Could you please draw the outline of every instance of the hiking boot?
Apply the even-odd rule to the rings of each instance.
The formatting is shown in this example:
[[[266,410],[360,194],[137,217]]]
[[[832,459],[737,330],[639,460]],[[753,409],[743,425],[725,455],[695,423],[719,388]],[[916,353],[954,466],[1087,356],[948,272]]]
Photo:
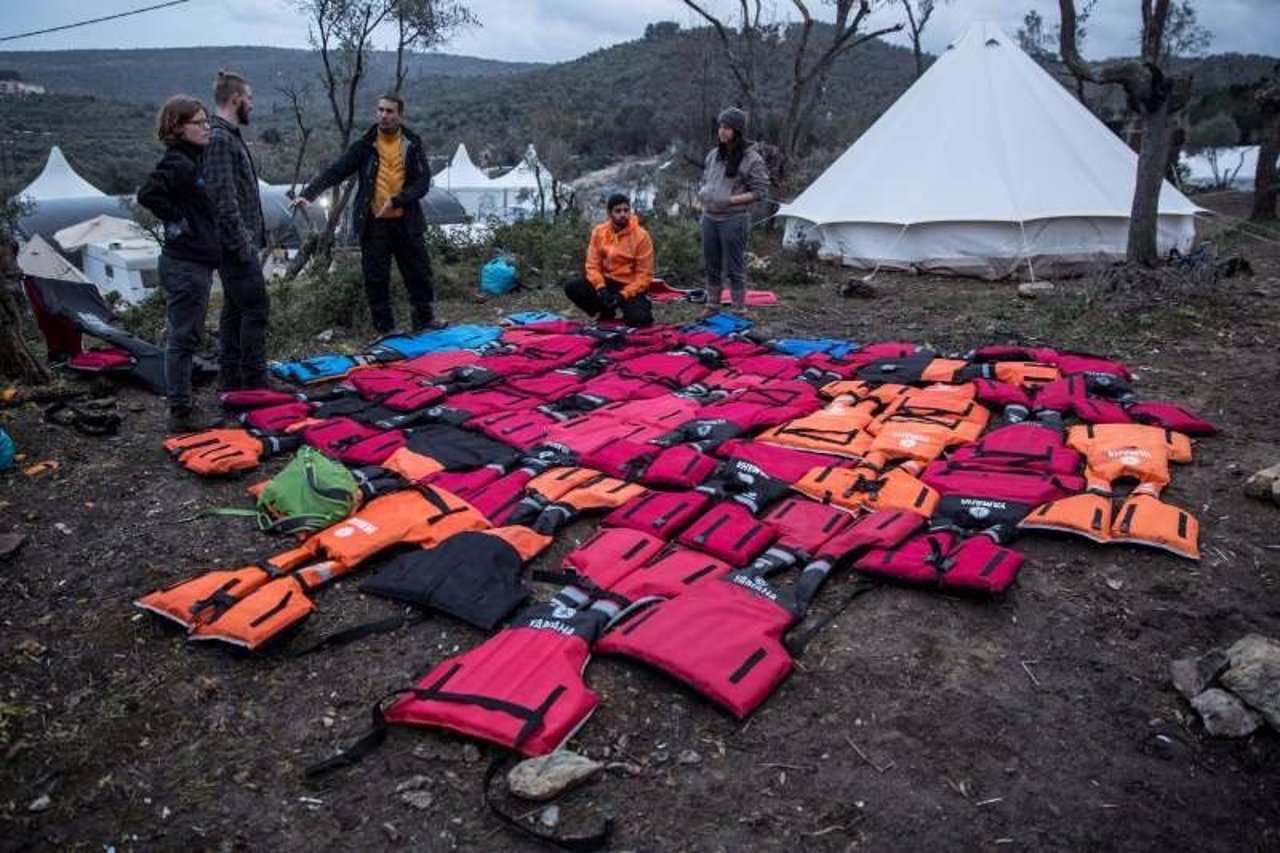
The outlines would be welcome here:
[[[211,424],[198,409],[190,406],[172,407],[169,412],[166,429],[168,434],[182,434],[198,432],[210,428]]]
[[[217,384],[217,391],[220,393],[239,390],[243,387],[239,373],[223,370],[219,372]]]
[[[448,322],[437,318],[435,318],[423,324],[415,325],[415,333],[421,332],[442,330],[448,327]]]

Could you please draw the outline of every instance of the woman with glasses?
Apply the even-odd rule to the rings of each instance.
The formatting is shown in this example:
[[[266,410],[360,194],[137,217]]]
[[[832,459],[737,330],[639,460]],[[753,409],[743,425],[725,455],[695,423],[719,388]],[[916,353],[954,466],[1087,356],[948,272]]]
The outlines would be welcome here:
[[[136,196],[139,203],[156,215],[163,225],[163,244],[158,266],[161,283],[166,296],[168,336],[165,357],[165,370],[169,412],[168,429],[171,433],[195,431],[202,428],[192,400],[192,360],[198,347],[205,322],[214,270],[218,267],[222,255],[212,200],[205,190],[202,160],[210,134],[209,115],[200,100],[184,95],[174,95],[163,104],[157,120],[156,136],[167,150]]]

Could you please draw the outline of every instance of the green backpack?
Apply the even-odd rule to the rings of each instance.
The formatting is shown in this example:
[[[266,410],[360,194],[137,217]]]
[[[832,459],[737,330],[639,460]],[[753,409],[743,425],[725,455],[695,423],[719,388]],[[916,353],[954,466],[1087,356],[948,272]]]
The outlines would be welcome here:
[[[265,532],[294,534],[318,531],[348,516],[360,504],[361,492],[357,479],[344,465],[331,459],[311,446],[303,445],[289,464],[257,492],[257,510],[222,509],[213,511],[217,514],[249,516],[256,518],[259,528]]]

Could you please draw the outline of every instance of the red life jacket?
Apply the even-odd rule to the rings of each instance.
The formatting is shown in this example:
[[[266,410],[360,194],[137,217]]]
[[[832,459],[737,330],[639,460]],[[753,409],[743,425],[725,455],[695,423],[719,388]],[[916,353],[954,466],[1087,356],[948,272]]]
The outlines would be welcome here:
[[[894,548],[871,550],[854,564],[858,571],[896,581],[955,590],[967,590],[991,593],[1003,591],[1012,582],[1023,562],[1022,554],[996,545],[989,537],[977,536],[961,541],[950,531],[936,531],[917,536]]]
[[[598,696],[586,686],[581,676],[590,656],[591,645],[608,619],[594,608],[575,610],[554,602],[527,609],[509,626],[475,648],[440,663],[378,717],[387,724],[437,727],[492,742],[530,756],[547,754],[561,747],[589,717],[598,704]]]
[[[704,511],[713,498],[704,493],[690,490],[682,492],[651,491],[633,499],[610,513],[603,521],[605,526],[627,527],[669,541]]]

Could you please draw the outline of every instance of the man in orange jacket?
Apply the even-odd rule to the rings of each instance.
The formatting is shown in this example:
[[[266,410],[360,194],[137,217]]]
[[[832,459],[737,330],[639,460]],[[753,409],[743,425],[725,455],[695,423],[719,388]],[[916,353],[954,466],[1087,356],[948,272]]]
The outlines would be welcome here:
[[[564,288],[569,299],[587,314],[600,320],[613,320],[620,309],[625,324],[634,328],[653,325],[652,307],[647,294],[654,270],[654,250],[650,235],[640,226],[637,218],[632,212],[628,197],[621,193],[609,196],[607,204],[607,219],[593,228],[587,252],[584,277],[568,281]]]

